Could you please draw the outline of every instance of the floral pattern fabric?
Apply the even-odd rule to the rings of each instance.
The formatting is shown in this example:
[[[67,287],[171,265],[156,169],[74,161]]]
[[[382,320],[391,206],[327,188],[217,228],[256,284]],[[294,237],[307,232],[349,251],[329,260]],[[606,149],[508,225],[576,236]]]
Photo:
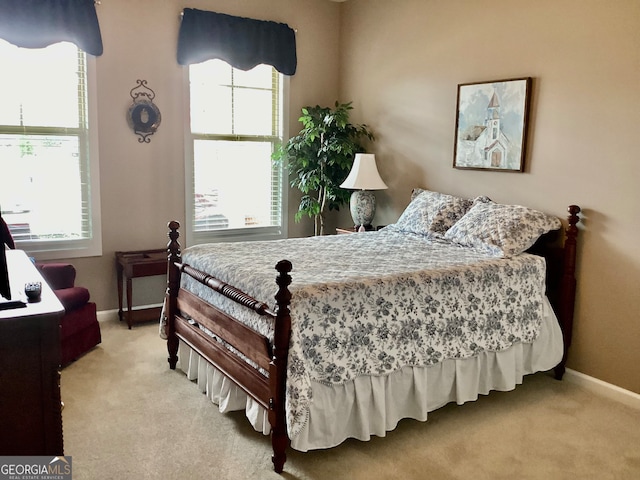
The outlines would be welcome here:
[[[465,214],[472,206],[473,200],[446,194],[420,189],[413,189],[411,201],[393,227],[401,231],[425,235],[441,236]]]
[[[501,256],[509,256],[516,255],[529,249],[542,234],[561,228],[561,221],[557,218],[523,206],[499,204],[486,199],[475,202],[472,208],[450,229],[445,233],[445,238],[462,245],[484,250],[494,255]]]
[[[475,356],[484,351],[499,351],[519,342],[532,343],[538,334],[543,314],[545,263],[541,257],[527,254],[505,259],[439,239],[404,233],[388,227],[382,231],[273,241],[209,244],[187,248],[183,254],[183,261],[241,289],[255,298],[275,304],[275,264],[284,258],[292,262],[291,338],[288,362],[286,401],[287,424],[290,437],[294,437],[306,422],[309,404],[313,403],[311,381],[327,384],[341,384],[362,375],[386,375],[407,366],[429,366],[447,359],[462,359]],[[251,311],[212,291],[183,274],[182,286],[271,338],[273,327]]]

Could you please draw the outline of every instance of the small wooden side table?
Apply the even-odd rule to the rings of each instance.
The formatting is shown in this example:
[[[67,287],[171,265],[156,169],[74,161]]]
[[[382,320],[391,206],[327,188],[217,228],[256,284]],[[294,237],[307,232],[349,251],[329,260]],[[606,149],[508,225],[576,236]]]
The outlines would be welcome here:
[[[167,269],[167,249],[157,249],[155,250],[127,251],[119,251],[115,253],[116,257],[116,266],[119,308],[118,312],[120,321],[123,320],[122,298],[123,294],[123,275],[126,280],[126,289],[127,305],[126,318],[129,330],[132,328],[132,324],[142,322],[158,319],[161,311],[161,307],[155,307],[133,310],[132,305],[132,278],[160,275],[166,275]]]

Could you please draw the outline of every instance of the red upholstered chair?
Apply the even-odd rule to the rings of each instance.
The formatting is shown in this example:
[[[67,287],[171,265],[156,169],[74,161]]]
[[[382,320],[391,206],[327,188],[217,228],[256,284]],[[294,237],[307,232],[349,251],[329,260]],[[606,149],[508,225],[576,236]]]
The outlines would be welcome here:
[[[90,350],[101,342],[101,332],[96,313],[96,304],[90,301],[89,291],[83,287],[75,286],[76,270],[73,265],[66,263],[36,263],[36,266],[61,302],[65,309],[65,313],[60,321],[61,331],[61,365],[65,366]]]

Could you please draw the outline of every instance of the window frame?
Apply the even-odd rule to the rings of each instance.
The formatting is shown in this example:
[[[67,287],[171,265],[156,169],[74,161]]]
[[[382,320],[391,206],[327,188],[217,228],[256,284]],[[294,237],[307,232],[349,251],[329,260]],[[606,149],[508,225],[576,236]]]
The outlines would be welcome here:
[[[195,245],[205,243],[283,239],[288,237],[288,171],[285,165],[280,166],[280,196],[281,200],[280,209],[281,226],[275,226],[225,229],[204,231],[195,231],[195,217],[194,141],[212,137],[216,137],[221,140],[231,140],[236,141],[242,138],[250,140],[258,140],[271,137],[267,136],[237,135],[222,135],[194,134],[191,129],[191,113],[190,109],[191,101],[189,66],[185,65],[183,69],[184,129],[185,140],[184,145],[185,175],[185,229],[186,245]],[[281,79],[280,98],[280,135],[282,143],[286,143],[289,126],[289,99],[290,77],[277,72]]]
[[[81,150],[81,160],[86,171],[89,206],[88,207],[90,221],[89,234],[88,238],[76,239],[34,240],[14,239],[17,249],[23,250],[37,260],[50,260],[102,256],[102,238],[100,192],[98,133],[96,62],[95,57],[84,52],[76,46],[84,55],[87,105],[86,120],[86,131],[79,127],[78,136],[81,145],[86,141],[86,148]],[[65,128],[51,127],[20,127],[20,133],[27,132],[34,135],[43,134],[55,134],[65,132]],[[11,133],[12,128],[8,128],[1,133]]]

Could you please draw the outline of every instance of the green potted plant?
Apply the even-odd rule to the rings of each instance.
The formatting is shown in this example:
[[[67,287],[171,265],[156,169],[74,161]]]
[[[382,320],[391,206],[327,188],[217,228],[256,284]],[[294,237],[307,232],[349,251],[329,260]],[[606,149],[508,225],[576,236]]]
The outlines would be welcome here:
[[[302,130],[285,144],[276,149],[272,156],[277,165],[285,162],[290,176],[291,186],[300,190],[303,195],[294,220],[299,221],[304,215],[314,219],[314,235],[323,235],[326,211],[339,210],[340,206],[349,202],[351,192],[339,187],[348,175],[353,164],[355,154],[365,151],[359,140],[366,138],[372,141],[374,137],[366,125],[356,125],[349,123],[349,113],[353,109],[351,102],[342,104],[336,101],[334,108],[315,106],[302,108],[302,115],[299,119],[303,126]]]

